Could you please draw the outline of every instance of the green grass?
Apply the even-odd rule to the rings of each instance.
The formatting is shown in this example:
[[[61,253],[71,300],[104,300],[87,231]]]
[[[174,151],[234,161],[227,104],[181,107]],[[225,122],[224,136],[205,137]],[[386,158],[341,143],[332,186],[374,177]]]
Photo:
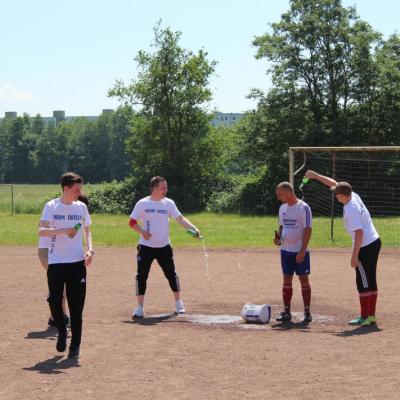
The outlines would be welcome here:
[[[55,197],[59,195],[61,191],[60,185],[58,184],[14,184],[14,213],[19,214],[37,214],[41,213],[44,203],[51,197]],[[0,213],[7,213],[11,214],[11,190],[9,186],[4,186],[0,185]],[[88,185],[90,184],[84,186],[84,191],[99,185]]]
[[[206,213],[198,213],[186,216],[200,228],[204,236],[207,248],[256,248],[273,247],[272,242],[277,223],[277,217],[255,217]],[[92,232],[95,245],[120,246],[135,246],[138,240],[138,235],[129,228],[128,223],[129,217],[125,215],[109,215],[93,214],[92,219]],[[19,214],[12,216],[0,214],[0,245],[37,245],[37,225],[41,214]],[[335,219],[334,241],[330,241],[330,220],[326,218],[315,218],[311,243],[311,248],[328,247],[351,247],[351,240],[343,228],[341,219]],[[400,218],[375,218],[374,221],[385,247],[399,247],[399,238]],[[182,227],[175,222],[171,220],[171,240],[174,247],[202,247],[201,242],[197,241],[188,235]]]

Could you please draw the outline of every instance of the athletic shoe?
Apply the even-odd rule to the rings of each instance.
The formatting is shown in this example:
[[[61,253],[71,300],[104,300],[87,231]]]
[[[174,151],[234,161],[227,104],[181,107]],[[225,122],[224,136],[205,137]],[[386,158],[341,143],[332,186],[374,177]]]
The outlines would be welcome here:
[[[69,349],[68,358],[77,358],[79,357],[80,351],[79,346],[76,346],[71,344]]]
[[[68,315],[64,315],[64,320],[67,327],[68,328],[70,329],[71,327],[70,323],[70,319]]]
[[[143,306],[139,306],[141,305],[137,306],[132,314],[132,319],[139,318],[143,318],[144,314],[144,310]]]
[[[351,325],[360,325],[366,320],[360,316],[361,317],[358,317],[354,319],[349,321],[348,324]]]
[[[374,316],[368,316],[361,324],[361,326],[365,326],[376,325],[377,321],[376,317]]]
[[[55,321],[50,317],[48,320],[48,326],[51,327],[55,328],[56,326]]]
[[[184,314],[185,312],[185,307],[183,302],[181,301],[183,300],[177,300],[176,303],[176,314]]]
[[[60,331],[58,334],[57,342],[56,344],[56,348],[58,352],[64,352],[66,349],[67,336],[67,332],[66,330],[64,331]]]
[[[312,322],[312,315],[310,311],[308,310],[304,312],[304,320],[302,321],[307,322]]]
[[[277,316],[276,321],[283,322],[287,321],[291,321],[292,317],[290,312],[286,311],[282,311],[278,317]]]

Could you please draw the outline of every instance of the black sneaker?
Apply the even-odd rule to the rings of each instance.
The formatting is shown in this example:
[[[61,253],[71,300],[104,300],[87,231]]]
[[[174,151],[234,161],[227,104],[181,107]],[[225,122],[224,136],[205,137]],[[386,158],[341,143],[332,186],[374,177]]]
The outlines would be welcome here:
[[[286,311],[282,311],[278,317],[276,319],[277,321],[282,322],[287,321],[291,321],[292,317],[290,312]]]
[[[56,348],[58,352],[63,352],[66,350],[67,336],[67,332],[66,330],[64,331],[60,331],[58,334],[57,342],[56,344]]]
[[[71,344],[69,349],[68,358],[77,358],[79,357],[80,351],[79,346],[76,346]]]
[[[70,329],[71,328],[70,321],[70,317],[68,315],[64,315],[64,320],[67,327],[68,328]]]
[[[310,311],[308,310],[307,309],[304,313],[304,320],[302,321],[307,322],[312,322],[312,315]]]
[[[51,327],[55,328],[56,326],[55,321],[50,317],[48,320],[48,326]]]

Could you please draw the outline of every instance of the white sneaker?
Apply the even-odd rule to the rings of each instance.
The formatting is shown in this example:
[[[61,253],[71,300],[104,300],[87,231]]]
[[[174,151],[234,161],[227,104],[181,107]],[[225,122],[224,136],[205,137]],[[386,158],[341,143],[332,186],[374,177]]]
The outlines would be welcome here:
[[[144,314],[144,310],[143,306],[139,306],[141,305],[137,306],[132,314],[132,319],[137,318],[143,318]]]
[[[185,312],[185,307],[183,302],[181,301],[183,300],[177,300],[176,303],[176,314],[184,314]]]

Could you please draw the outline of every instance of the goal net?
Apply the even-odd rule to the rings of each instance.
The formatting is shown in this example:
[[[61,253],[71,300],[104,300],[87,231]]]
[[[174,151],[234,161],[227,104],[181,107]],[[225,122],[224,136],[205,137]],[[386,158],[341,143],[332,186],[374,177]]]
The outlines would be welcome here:
[[[333,178],[337,181],[347,181],[352,185],[353,191],[359,194],[373,217],[400,217],[400,146],[388,146],[383,147],[294,147],[289,149],[289,178],[294,187],[298,197],[303,197],[310,206],[315,216],[324,216],[329,218],[326,228],[333,239],[334,237],[333,222],[335,218],[342,217],[342,206],[326,186],[316,181],[311,180],[300,192],[299,188],[305,171],[309,169],[319,173]]]
[[[11,184],[0,184],[0,213],[7,213],[13,215],[14,211],[14,186]]]

